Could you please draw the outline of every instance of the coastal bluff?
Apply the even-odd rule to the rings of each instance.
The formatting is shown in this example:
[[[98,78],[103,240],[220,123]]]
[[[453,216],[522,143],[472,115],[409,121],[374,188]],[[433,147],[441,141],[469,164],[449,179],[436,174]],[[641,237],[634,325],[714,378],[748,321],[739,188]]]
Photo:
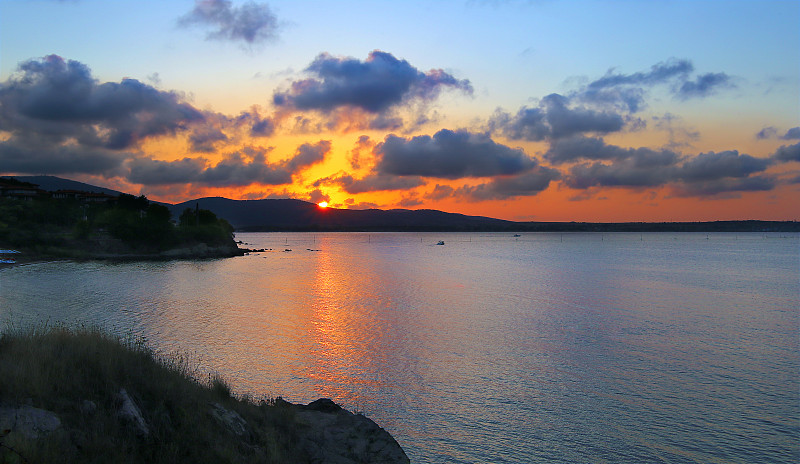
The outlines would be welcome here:
[[[257,400],[248,395],[233,395],[229,386],[217,376],[199,376],[196,369],[178,355],[165,356],[150,349],[142,340],[116,338],[95,329],[49,328],[0,336],[0,420],[0,462],[75,463],[93,462],[190,463],[311,463],[317,464],[408,463],[409,459],[392,435],[366,416],[348,411],[329,399],[321,398],[306,405],[290,403],[280,398]]]

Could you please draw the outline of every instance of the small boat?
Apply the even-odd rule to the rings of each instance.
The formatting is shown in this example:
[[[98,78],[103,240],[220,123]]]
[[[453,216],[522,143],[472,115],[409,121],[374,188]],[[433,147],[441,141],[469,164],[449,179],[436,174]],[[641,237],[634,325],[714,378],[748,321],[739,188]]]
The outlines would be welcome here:
[[[521,235],[519,234],[514,234],[513,237],[521,237]]]
[[[445,242],[440,240],[436,245],[445,245]]]

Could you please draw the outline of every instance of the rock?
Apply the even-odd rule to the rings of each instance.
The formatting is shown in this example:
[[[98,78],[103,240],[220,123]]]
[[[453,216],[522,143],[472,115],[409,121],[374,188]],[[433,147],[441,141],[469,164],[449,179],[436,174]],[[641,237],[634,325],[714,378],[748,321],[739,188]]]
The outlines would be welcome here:
[[[248,430],[247,423],[236,411],[232,411],[227,409],[219,403],[213,403],[210,413],[218,422],[226,427],[237,436],[243,436],[248,434]]]
[[[78,408],[81,413],[85,415],[91,415],[95,413],[97,409],[97,406],[95,402],[88,400],[84,400],[79,403]]]
[[[304,433],[299,434],[299,447],[309,455],[311,462],[322,464],[347,464],[380,462],[385,463],[409,463],[408,457],[393,437],[370,419],[360,414],[354,414],[344,409],[329,399],[320,399],[303,406],[297,406],[296,418],[298,423],[307,427]]]
[[[338,405],[330,399],[324,398],[319,399],[314,401],[305,406],[301,406],[302,409],[330,413],[334,413],[343,409]]]
[[[61,422],[58,416],[52,412],[27,405],[17,407],[10,407],[0,408],[0,430],[10,430],[13,432],[17,432],[30,439],[36,439],[56,430],[61,426]]]
[[[117,413],[119,417],[130,422],[134,427],[137,433],[142,436],[149,436],[149,428],[140,410],[126,390],[123,387],[118,394],[118,398],[121,403],[120,407]]]

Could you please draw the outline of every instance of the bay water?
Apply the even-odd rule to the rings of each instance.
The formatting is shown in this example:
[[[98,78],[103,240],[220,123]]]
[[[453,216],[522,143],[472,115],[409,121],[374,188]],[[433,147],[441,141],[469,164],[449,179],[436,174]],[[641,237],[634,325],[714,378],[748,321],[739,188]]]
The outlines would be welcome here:
[[[199,373],[218,372],[238,393],[305,403],[324,396],[373,419],[396,438],[414,463],[661,463],[798,462],[800,458],[800,238],[799,234],[527,233],[239,233],[244,246],[269,250],[231,259],[158,262],[47,262],[0,268],[0,329],[60,322],[97,325],[115,333],[143,335],[156,350],[191,358]]]

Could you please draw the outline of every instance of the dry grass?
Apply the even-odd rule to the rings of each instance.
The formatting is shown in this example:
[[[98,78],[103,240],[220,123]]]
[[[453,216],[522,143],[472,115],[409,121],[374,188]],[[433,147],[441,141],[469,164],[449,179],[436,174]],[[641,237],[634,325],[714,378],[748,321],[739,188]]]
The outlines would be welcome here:
[[[0,462],[140,462],[155,463],[194,462],[198,463],[243,462],[296,462],[301,459],[292,445],[296,431],[293,413],[268,401],[242,401],[231,397],[230,389],[220,377],[212,377],[202,383],[193,379],[194,369],[181,356],[159,357],[141,339],[112,337],[97,329],[56,327],[6,333],[0,339],[0,406],[29,405],[56,413],[62,421],[62,427],[44,438],[28,439],[15,432],[1,438]],[[133,427],[118,417],[119,393],[122,388],[129,392],[142,411],[150,429],[149,436],[138,436]],[[241,438],[211,416],[210,405],[217,402],[241,415],[247,422],[250,432]],[[95,411],[80,410],[87,400],[97,405]]]

